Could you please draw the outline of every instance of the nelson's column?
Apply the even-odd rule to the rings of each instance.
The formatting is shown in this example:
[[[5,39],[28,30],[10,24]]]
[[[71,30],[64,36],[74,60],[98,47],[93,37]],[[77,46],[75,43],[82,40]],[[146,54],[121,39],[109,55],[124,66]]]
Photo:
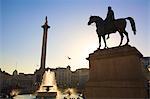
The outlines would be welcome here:
[[[47,42],[48,28],[50,28],[50,26],[48,26],[48,24],[47,15],[45,19],[45,24],[41,26],[43,29],[43,36],[42,47],[41,58],[40,69],[35,72],[36,77],[36,81],[37,83],[41,83],[42,79],[42,77],[46,69],[45,70],[46,56]]]

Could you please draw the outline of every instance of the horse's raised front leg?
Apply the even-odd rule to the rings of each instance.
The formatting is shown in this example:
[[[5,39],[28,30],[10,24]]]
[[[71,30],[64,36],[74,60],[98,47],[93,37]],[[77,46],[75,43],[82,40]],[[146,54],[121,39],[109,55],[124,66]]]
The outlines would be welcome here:
[[[121,41],[119,45],[120,47],[121,45],[123,40],[123,36],[124,37],[122,32],[119,32],[119,33],[121,37]]]
[[[103,37],[103,40],[105,44],[105,47],[103,48],[108,48],[106,43],[105,36],[106,35],[101,36]]]

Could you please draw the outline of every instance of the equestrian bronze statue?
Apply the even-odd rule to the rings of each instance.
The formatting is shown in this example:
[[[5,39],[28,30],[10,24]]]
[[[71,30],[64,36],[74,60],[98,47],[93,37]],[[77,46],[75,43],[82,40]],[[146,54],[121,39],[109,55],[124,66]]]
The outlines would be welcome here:
[[[128,33],[125,29],[127,24],[126,20],[129,20],[131,24],[132,29],[134,34],[136,34],[136,29],[134,19],[131,17],[116,19],[112,19],[108,21],[106,20],[108,20],[107,17],[104,21],[101,17],[97,16],[90,16],[89,20],[88,25],[92,25],[90,24],[95,23],[96,25],[96,29],[97,27],[96,31],[98,35],[99,39],[99,50],[101,46],[101,37],[102,37],[105,44],[105,47],[103,48],[108,48],[106,42],[105,35],[108,35],[108,39],[109,38],[109,34],[118,32],[119,33],[121,37],[121,41],[119,45],[120,46],[121,46],[123,39],[124,35],[123,35],[124,33],[127,39],[127,41],[125,45],[128,45],[129,41]]]

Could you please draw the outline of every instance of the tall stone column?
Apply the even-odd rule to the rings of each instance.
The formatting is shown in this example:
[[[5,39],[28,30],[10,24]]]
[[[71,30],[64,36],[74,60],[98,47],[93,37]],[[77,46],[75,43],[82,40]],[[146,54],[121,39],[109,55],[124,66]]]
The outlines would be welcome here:
[[[45,24],[42,26],[43,30],[43,36],[42,47],[41,60],[40,69],[44,70],[45,69],[46,57],[47,41],[47,38],[48,28],[50,28],[50,26],[48,26],[47,15],[45,19],[46,20]]]

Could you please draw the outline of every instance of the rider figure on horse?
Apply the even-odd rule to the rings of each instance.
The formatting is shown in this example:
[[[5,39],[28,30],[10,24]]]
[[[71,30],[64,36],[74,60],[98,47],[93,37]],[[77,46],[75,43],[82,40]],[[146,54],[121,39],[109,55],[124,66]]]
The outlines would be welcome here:
[[[110,27],[109,28],[110,31],[113,27],[114,30],[114,23],[115,17],[114,16],[114,12],[111,7],[110,5],[108,8],[108,10],[107,15],[105,21],[106,25],[108,25],[108,23]],[[108,40],[109,37],[109,33],[107,38]]]

